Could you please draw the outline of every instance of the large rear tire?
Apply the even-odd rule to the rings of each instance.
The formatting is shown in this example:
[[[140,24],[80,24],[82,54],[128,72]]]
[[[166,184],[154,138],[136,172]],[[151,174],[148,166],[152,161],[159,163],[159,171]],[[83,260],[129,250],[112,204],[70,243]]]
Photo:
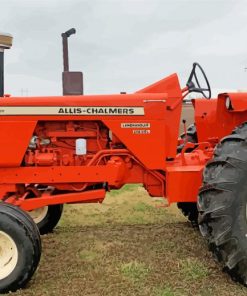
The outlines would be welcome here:
[[[178,208],[187,219],[189,220],[193,227],[198,228],[198,214],[197,203],[195,202],[180,202],[176,204]],[[188,142],[197,143],[198,141],[196,128],[195,124],[192,124],[188,127],[187,132],[187,138]],[[184,144],[181,144],[181,145],[177,147],[177,153],[181,153],[182,150],[184,146]],[[186,136],[186,134],[184,133],[180,135],[181,140],[185,140]],[[186,152],[190,152],[194,149],[189,148]]]
[[[10,291],[15,291],[20,288],[23,288],[29,280],[30,280],[36,269],[40,260],[41,252],[41,243],[38,228],[26,213],[19,208],[2,202],[0,205],[0,293],[7,293]]]
[[[207,238],[210,249],[226,271],[231,275],[233,279],[247,285],[247,181],[247,123],[244,123],[233,131],[232,135],[224,138],[216,147],[213,160],[206,166],[203,175],[203,187],[200,189],[198,201],[199,217],[199,225],[202,235]]]

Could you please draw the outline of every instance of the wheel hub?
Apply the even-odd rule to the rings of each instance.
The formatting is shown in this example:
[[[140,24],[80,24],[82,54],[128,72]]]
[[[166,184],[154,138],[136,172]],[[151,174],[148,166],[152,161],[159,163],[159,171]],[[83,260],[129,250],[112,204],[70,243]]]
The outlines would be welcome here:
[[[18,258],[18,252],[16,244],[12,238],[9,235],[2,231],[0,231],[0,280],[1,280],[5,278],[11,274],[15,268],[17,264]]]
[[[43,207],[36,209],[33,210],[28,212],[29,214],[32,218],[36,224],[40,223],[46,216],[48,212],[48,206],[44,206],[46,207]]]

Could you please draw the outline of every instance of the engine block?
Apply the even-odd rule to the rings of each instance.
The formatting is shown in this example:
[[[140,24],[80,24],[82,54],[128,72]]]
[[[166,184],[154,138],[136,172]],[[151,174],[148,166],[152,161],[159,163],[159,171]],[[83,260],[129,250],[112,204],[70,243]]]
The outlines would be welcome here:
[[[95,153],[101,150],[109,148],[110,142],[109,131],[101,122],[93,121],[95,122],[77,121],[65,121],[59,122],[47,121],[45,122],[38,122],[24,159],[25,166],[79,166],[87,164]],[[78,139],[83,139],[86,145],[84,155],[77,153]]]

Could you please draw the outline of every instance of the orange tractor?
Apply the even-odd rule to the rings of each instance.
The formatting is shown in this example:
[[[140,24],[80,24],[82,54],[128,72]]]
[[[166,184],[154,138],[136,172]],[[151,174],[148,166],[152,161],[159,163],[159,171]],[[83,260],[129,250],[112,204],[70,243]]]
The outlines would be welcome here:
[[[195,63],[185,88],[181,88],[176,74],[171,75],[132,94],[123,93],[111,95],[83,95],[82,72],[70,72],[68,60],[68,37],[76,31],[72,29],[62,34],[64,51],[63,96],[51,97],[12,97],[3,93],[3,51],[12,46],[12,36],[2,34],[0,38],[0,200],[0,292],[13,291],[24,286],[31,278],[39,263],[41,252],[40,234],[51,232],[59,220],[65,203],[85,203],[102,202],[107,191],[119,189],[126,183],[141,183],[152,197],[165,197],[169,204],[175,203],[194,225],[198,225],[203,236],[207,239],[210,249],[228,272],[235,279],[247,285],[247,122],[247,93],[228,93],[220,94],[217,99],[210,100],[211,92],[207,78],[201,66]],[[205,98],[193,100],[195,125],[191,126],[179,138],[179,129],[183,99],[190,92],[200,92]],[[201,83],[198,79],[198,70],[205,79],[205,87],[201,87]]]

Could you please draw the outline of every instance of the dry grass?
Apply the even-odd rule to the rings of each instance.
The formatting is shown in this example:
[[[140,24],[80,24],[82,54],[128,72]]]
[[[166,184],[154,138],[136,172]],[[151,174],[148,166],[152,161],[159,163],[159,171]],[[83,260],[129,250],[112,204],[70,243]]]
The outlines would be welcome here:
[[[174,206],[170,208],[159,208],[164,202],[150,199],[143,188],[136,186],[127,186],[119,192],[114,192],[109,195],[103,204],[66,206],[63,218],[54,233],[43,237],[43,254],[40,266],[33,279],[25,290],[14,293],[14,295],[31,296],[48,296],[89,295],[101,296],[122,295],[172,296],[199,295],[203,296],[218,295],[246,295],[247,289],[231,281],[228,276],[221,272],[220,268],[214,261],[198,231],[194,231]]]

